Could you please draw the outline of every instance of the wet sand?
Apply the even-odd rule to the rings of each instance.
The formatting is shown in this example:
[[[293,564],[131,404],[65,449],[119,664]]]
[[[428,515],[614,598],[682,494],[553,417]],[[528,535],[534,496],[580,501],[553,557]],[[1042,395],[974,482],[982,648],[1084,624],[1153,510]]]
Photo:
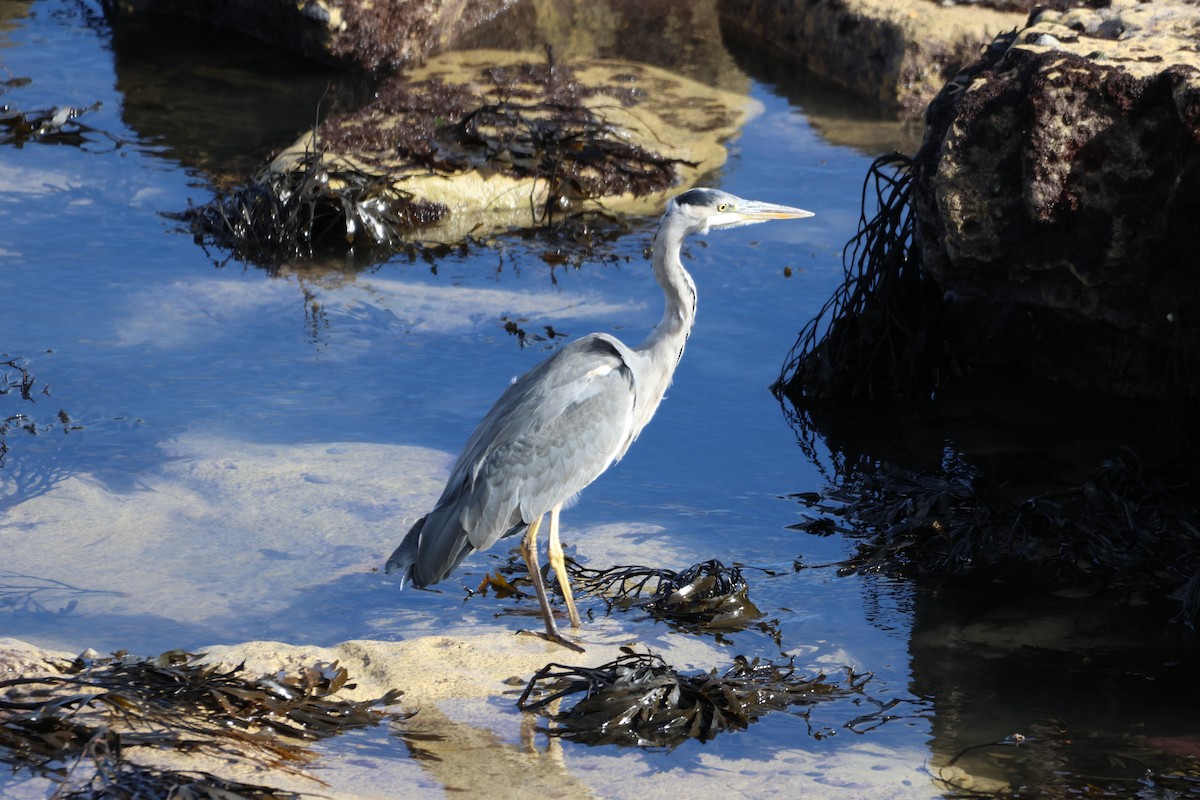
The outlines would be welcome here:
[[[866,740],[831,752],[806,750],[807,739],[762,759],[731,760],[699,754],[698,764],[661,771],[638,750],[563,744],[533,730],[540,719],[518,711],[514,702],[527,680],[548,662],[595,666],[617,657],[623,644],[647,645],[679,669],[725,668],[732,655],[707,638],[676,635],[663,625],[633,625],[627,615],[597,616],[581,630],[584,656],[513,631],[539,625],[534,604],[470,596],[462,581],[448,580],[440,592],[401,590],[378,569],[411,520],[433,501],[445,476],[449,455],[414,447],[340,443],[283,446],[195,436],[173,441],[161,465],[135,486],[113,486],[90,474],[70,476],[11,508],[4,523],[34,546],[11,548],[1,568],[0,585],[36,585],[42,609],[9,614],[0,653],[9,674],[36,669],[42,647],[68,658],[90,647],[104,654],[121,648],[145,656],[180,647],[227,665],[244,663],[249,674],[270,674],[308,664],[338,662],[348,669],[355,688],[342,691],[351,699],[375,698],[394,688],[403,690],[402,710],[417,713],[408,721],[334,738],[316,748],[326,756],[314,774],[328,785],[188,757],[186,767],[335,798],[464,797],[560,797],[677,797],[689,791],[733,797],[935,797],[922,766],[923,752],[897,753]],[[632,522],[563,533],[587,543],[587,553],[597,564],[644,563],[686,566],[654,527]],[[45,797],[48,783],[20,777],[0,777],[4,797]],[[158,754],[163,763],[183,767],[179,754]]]

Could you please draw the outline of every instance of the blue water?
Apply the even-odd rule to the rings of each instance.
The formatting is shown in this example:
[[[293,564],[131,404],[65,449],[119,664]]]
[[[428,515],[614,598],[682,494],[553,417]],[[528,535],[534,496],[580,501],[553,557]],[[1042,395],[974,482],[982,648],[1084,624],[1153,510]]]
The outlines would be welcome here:
[[[174,442],[202,438],[284,446],[338,442],[417,446],[452,455],[509,379],[535,364],[555,342],[520,343],[503,329],[507,317],[536,334],[546,325],[572,336],[602,329],[636,342],[659,320],[661,300],[644,256],[655,220],[635,220],[621,240],[578,267],[550,267],[540,257],[546,243],[514,236],[428,261],[397,257],[363,270],[287,266],[277,275],[202,249],[167,214],[210,200],[213,183],[253,167],[270,147],[288,144],[335,76],[266,51],[243,63],[229,54],[203,72],[213,85],[199,88],[185,74],[117,72],[109,27],[90,3],[45,0],[34,3],[0,2],[0,78],[29,77],[32,82],[3,91],[0,101],[24,110],[103,104],[80,119],[111,137],[93,136],[84,147],[42,144],[0,148],[0,352],[22,357],[38,380],[36,404],[0,396],[2,416],[26,413],[45,429],[35,436],[12,430],[0,484],[0,553],[38,546],[41,531],[3,525],[15,512],[75,475],[131,497],[178,454]],[[828,477],[803,451],[769,388],[799,330],[819,309],[841,278],[841,250],[857,224],[862,179],[873,154],[826,141],[810,126],[799,90],[751,79],[750,92],[765,108],[731,144],[731,157],[710,182],[736,194],[811,209],[815,218],[732,230],[688,243],[684,259],[699,289],[699,321],[666,400],[627,458],[591,487],[565,518],[567,540],[586,558],[588,542],[570,542],[570,529],[634,520],[661,528],[681,562],[657,565],[678,569],[709,558],[769,568],[777,575],[750,574],[753,600],[779,625],[783,650],[834,655],[874,674],[869,694],[881,702],[898,700],[893,721],[860,736],[839,727],[862,708],[838,708],[817,722],[841,734],[816,740],[794,715],[773,715],[742,734],[670,753],[645,755],[648,771],[690,765],[702,752],[725,759],[757,758],[799,742],[819,753],[864,743],[924,754],[931,734],[930,702],[910,688],[911,589],[880,577],[838,577],[832,568],[793,572],[792,563],[827,564],[847,555],[850,545],[839,537],[817,538],[789,529],[802,510],[789,493],[822,490]],[[195,628],[148,613],[125,625],[89,619],[86,604],[67,617],[0,613],[0,633],[58,649],[156,651],[240,640],[265,630],[279,640],[326,645],[367,635],[404,636],[352,600],[365,577],[336,604],[295,617],[247,608]],[[266,90],[286,111],[257,118],[258,102],[226,103],[263,74],[285,75],[306,69],[304,81],[280,81]],[[393,538],[339,551],[362,577],[379,565],[403,532],[398,519]],[[432,614],[458,615],[458,601],[378,590],[369,603],[410,604]],[[205,124],[205,101],[235,118],[209,143],[204,132],[178,133]],[[765,634],[735,634],[730,652],[777,656]],[[266,520],[262,538],[281,541],[279,558],[309,557]],[[87,582],[86,554],[65,553],[85,586]],[[54,417],[61,408],[82,428],[64,433]],[[167,87],[164,95],[145,95],[149,74]],[[238,558],[241,553],[207,553],[199,542],[191,557]],[[491,562],[468,563],[475,581]],[[236,595],[241,586],[213,586],[215,594]],[[634,637],[653,625],[629,622]]]
[[[229,432],[263,442],[346,440],[414,444],[454,452],[505,383],[545,355],[544,344],[519,348],[498,315],[479,314],[443,330],[424,330],[419,307],[409,315],[364,299],[354,289],[372,281],[423,292],[455,287],[563,293],[569,305],[577,294],[622,306],[621,314],[591,314],[585,305],[548,321],[567,335],[607,329],[636,342],[657,322],[661,300],[643,256],[653,221],[641,221],[615,249],[622,260],[551,270],[536,256],[544,248],[515,239],[501,243],[510,269],[496,274],[497,253],[482,249],[441,259],[434,275],[427,264],[400,259],[374,268],[354,284],[280,277],[232,261],[219,269],[165,213],[208,200],[202,177],[162,156],[162,147],[129,128],[110,71],[98,67],[112,61],[104,24],[86,25],[73,4],[37,3],[25,24],[10,33],[3,64],[11,75],[33,77],[32,83],[6,92],[5,101],[25,110],[103,102],[103,108],[81,119],[122,141],[118,147],[103,139],[84,148],[32,144],[0,151],[5,193],[0,197],[6,303],[2,332],[4,352],[24,356],[32,372],[53,390],[33,414],[48,422],[59,407],[87,426],[66,436],[13,437],[14,459],[59,452],[67,439],[76,468],[101,466],[117,480],[126,461],[133,481],[159,442],[186,431]],[[794,521],[794,508],[773,499],[815,480],[774,398],[767,392],[800,325],[816,312],[840,276],[840,248],[853,223],[866,156],[823,143],[806,125],[802,112],[757,83],[751,92],[767,110],[744,131],[716,183],[732,192],[815,209],[814,220],[729,231],[689,246],[687,263],[700,289],[700,320],[661,413],[620,468],[588,491],[585,512],[603,521],[607,505],[634,506],[658,524],[669,524],[691,509],[719,510],[740,533],[738,558],[790,560],[798,543],[779,523]],[[544,323],[534,317],[521,325],[536,333]],[[305,313],[313,299],[321,305],[319,319]]]

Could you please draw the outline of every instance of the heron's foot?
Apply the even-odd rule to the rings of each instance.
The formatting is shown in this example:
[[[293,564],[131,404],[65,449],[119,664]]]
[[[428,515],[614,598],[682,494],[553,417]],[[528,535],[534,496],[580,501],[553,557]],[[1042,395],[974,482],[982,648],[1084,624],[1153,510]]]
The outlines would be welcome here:
[[[586,653],[585,648],[567,639],[557,632],[552,633],[546,632],[533,631],[521,629],[516,632],[519,635],[526,635],[535,636],[567,648],[579,653]]]

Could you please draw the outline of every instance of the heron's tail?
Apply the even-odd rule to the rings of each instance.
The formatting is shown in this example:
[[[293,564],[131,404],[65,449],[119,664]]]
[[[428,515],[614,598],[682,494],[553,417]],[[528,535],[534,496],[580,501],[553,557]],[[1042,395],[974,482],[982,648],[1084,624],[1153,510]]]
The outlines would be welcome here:
[[[386,562],[385,569],[386,574],[401,573],[401,589],[405,582],[412,578],[412,567],[417,558],[421,532],[428,516],[423,516],[414,523],[399,546],[395,550]]]
[[[466,532],[459,523],[457,511],[438,508],[420,519],[410,528],[403,541],[387,561],[385,569],[388,574],[402,573],[401,588],[407,580],[419,589],[440,582],[461,563],[463,559],[475,549],[470,543]]]

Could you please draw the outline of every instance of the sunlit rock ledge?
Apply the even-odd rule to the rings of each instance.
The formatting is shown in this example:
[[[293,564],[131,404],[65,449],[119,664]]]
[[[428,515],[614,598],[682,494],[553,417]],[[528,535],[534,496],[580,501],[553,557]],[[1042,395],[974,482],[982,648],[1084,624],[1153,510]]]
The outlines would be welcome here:
[[[225,195],[190,216],[196,235],[238,248],[243,242],[276,243],[284,250],[298,244],[385,247],[412,240],[450,242],[514,227],[549,226],[565,215],[589,211],[646,214],[660,213],[665,192],[683,191],[724,164],[727,143],[762,106],[745,93],[715,88],[646,64],[611,60],[558,61],[554,54],[472,49],[435,56],[422,66],[387,78],[368,105],[330,117],[277,157],[250,185]]]
[[[272,173],[294,169],[306,153],[321,152],[324,162],[384,178],[398,195],[408,195],[413,203],[443,206],[446,214],[432,227],[451,241],[476,228],[539,224],[555,214],[592,209],[644,212],[661,211],[663,189],[685,189],[726,161],[726,143],[762,106],[744,94],[715,89],[667,71],[639,63],[604,60],[550,63],[544,54],[487,50],[446,53],[388,83],[376,93],[376,101],[349,114],[335,116],[284,152],[268,167]]]
[[[777,49],[783,55],[861,96],[918,116],[943,85],[962,66],[974,60],[980,50],[997,35],[1024,25],[1027,14],[1022,11],[997,10],[981,3],[956,5],[930,0],[731,0],[721,5],[722,23]]]
[[[435,798],[460,792],[468,796],[542,795],[568,798],[675,797],[681,792],[710,793],[716,776],[724,790],[743,796],[837,798],[853,796],[914,800],[941,796],[924,765],[928,753],[923,748],[902,749],[869,739],[848,742],[833,754],[803,739],[752,758],[734,759],[702,750],[668,769],[649,769],[637,749],[614,747],[567,748],[538,730],[539,718],[516,709],[516,698],[529,676],[549,662],[561,660],[562,649],[534,637],[495,633],[469,636],[430,636],[396,642],[360,640],[319,647],[260,641],[202,648],[202,662],[285,691],[287,678],[306,670],[346,669],[346,684],[330,696],[347,702],[377,703],[395,689],[403,692],[387,710],[397,714],[381,724],[336,736],[311,748],[316,760],[290,760],[282,746],[269,766],[255,754],[252,725],[241,753],[224,755],[205,748],[194,730],[181,730],[191,746],[169,746],[170,729],[157,729],[163,745],[139,741],[135,730],[130,744],[117,754],[117,762],[191,781],[206,791],[226,780],[250,788],[350,800],[389,797]],[[20,640],[0,637],[0,679],[59,674],[48,662],[71,663],[76,655],[43,650]],[[47,796],[55,785],[49,777],[24,769],[0,774],[0,793],[10,800],[31,800]],[[674,664],[724,662],[729,656],[714,644],[690,637],[673,637],[663,650]],[[592,646],[572,663],[598,664],[615,655],[623,641],[610,629],[607,646]],[[85,779],[89,770],[75,763],[74,780]],[[98,747],[87,756],[101,761],[106,751]],[[113,714],[112,723],[120,730],[121,714]],[[279,724],[296,726],[295,719],[277,719]],[[230,792],[221,796],[263,796]],[[169,719],[187,722],[183,713]]]

